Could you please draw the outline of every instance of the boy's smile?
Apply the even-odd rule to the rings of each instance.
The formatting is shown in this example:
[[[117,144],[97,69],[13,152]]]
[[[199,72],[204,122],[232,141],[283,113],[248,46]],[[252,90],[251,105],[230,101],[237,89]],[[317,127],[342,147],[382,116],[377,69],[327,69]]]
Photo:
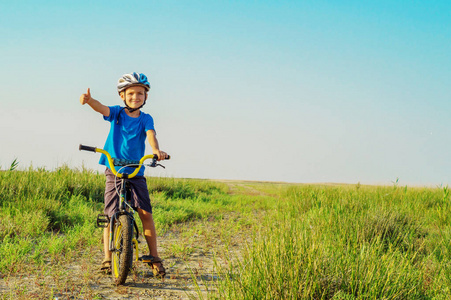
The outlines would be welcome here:
[[[146,100],[147,96],[146,90],[141,86],[134,86],[127,88],[125,91],[120,94],[122,98],[130,108],[137,108],[141,107],[145,100]]]

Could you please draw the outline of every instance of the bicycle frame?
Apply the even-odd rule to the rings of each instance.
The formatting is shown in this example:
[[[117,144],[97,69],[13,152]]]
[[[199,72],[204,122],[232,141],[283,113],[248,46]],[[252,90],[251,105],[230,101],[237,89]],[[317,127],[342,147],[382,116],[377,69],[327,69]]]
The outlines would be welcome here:
[[[115,248],[113,238],[113,227],[119,216],[125,214],[129,216],[131,220],[136,233],[133,237],[133,242],[137,253],[136,257],[139,258],[138,251],[138,243],[137,239],[139,235],[139,231],[136,224],[134,216],[135,211],[129,203],[130,202],[127,198],[127,193],[128,189],[127,184],[128,180],[136,176],[143,165],[144,161],[148,159],[152,159],[156,157],[155,155],[147,155],[141,158],[135,169],[135,171],[130,174],[121,173],[117,171],[114,165],[114,161],[110,154],[105,150],[99,148],[82,145],[80,145],[78,150],[84,150],[94,152],[102,153],[107,157],[111,171],[117,178],[121,178],[121,186],[119,196],[119,210],[113,214],[114,215],[110,218],[109,227],[109,251],[118,251]]]
[[[113,254],[113,261],[112,268],[113,278],[117,284],[121,284],[125,282],[129,269],[133,263],[133,251],[136,251],[135,260],[139,261],[138,243],[139,231],[134,216],[135,210],[131,205],[128,197],[130,189],[128,185],[129,180],[137,175],[143,165],[145,160],[149,159],[153,159],[153,163],[148,166],[154,167],[162,165],[156,163],[158,159],[158,155],[146,155],[138,161],[119,159],[113,159],[109,153],[105,150],[80,144],[79,149],[80,150],[102,153],[107,157],[110,169],[115,176],[115,185],[116,191],[118,191],[117,178],[121,178],[119,197],[118,210],[108,219],[106,215],[99,215],[97,219],[98,227],[109,227],[109,249]],[[117,166],[130,167],[135,167],[135,169],[131,174],[121,173],[115,169],[115,162]],[[167,155],[166,159],[171,158]],[[107,226],[102,225],[109,223]],[[120,261],[124,264],[120,265]]]

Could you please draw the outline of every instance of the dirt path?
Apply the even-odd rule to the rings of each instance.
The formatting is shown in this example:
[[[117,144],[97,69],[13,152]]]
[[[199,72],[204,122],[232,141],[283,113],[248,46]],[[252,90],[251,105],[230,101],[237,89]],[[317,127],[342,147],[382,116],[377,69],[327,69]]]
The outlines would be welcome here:
[[[231,260],[236,259],[239,255],[243,239],[246,239],[246,230],[226,228],[233,220],[234,216],[230,215],[221,220],[198,221],[175,227],[158,239],[160,256],[164,259],[164,264],[167,270],[167,275],[164,281],[153,277],[151,270],[148,266],[138,262],[135,269],[129,276],[124,286],[115,286],[109,276],[99,273],[99,264],[102,260],[103,256],[100,245],[88,250],[84,253],[79,253],[68,263],[67,258],[58,262],[48,262],[38,269],[34,268],[14,275],[0,275],[0,299],[151,299],[180,299],[199,298],[199,294],[205,296],[207,288],[211,290],[219,276],[215,272],[215,260],[221,265],[227,265]],[[140,245],[141,254],[145,248],[144,241]],[[194,277],[199,284],[198,288],[195,284]]]

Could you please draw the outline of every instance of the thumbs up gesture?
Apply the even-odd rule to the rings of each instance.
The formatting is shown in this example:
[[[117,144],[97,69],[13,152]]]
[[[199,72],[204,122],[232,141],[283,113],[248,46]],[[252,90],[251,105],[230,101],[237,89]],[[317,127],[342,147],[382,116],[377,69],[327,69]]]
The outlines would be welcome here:
[[[87,103],[92,99],[91,96],[90,92],[90,88],[88,88],[87,91],[87,93],[82,94],[80,97],[80,103],[83,105]]]

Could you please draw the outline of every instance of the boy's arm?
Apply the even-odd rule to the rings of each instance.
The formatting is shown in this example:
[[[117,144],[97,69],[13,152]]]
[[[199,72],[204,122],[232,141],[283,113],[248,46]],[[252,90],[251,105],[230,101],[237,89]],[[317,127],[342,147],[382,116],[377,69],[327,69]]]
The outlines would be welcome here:
[[[108,117],[110,113],[110,111],[109,107],[104,105],[97,100],[91,97],[90,90],[88,87],[87,92],[87,93],[81,95],[80,98],[80,102],[82,105],[87,104],[94,110],[97,112],[101,113],[103,116]]]
[[[159,145],[157,140],[156,137],[156,132],[153,130],[149,130],[146,132],[147,136],[147,137],[151,147],[152,147],[153,154],[159,155],[158,156],[158,160],[161,160],[167,158],[167,153],[164,152],[159,149]]]

